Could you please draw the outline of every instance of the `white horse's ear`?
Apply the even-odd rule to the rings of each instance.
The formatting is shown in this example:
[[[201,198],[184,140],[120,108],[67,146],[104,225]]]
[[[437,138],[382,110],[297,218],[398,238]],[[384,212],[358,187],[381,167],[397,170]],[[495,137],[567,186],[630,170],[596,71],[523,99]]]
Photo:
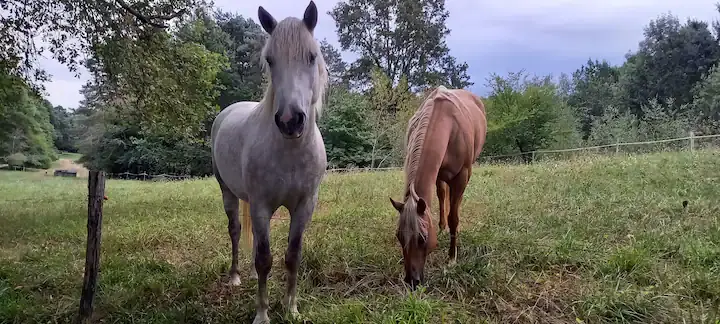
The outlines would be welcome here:
[[[313,32],[317,24],[318,17],[318,13],[317,8],[314,2],[314,1],[311,0],[304,13],[303,20],[304,23],[310,32]]]
[[[268,34],[272,34],[277,24],[277,22],[275,18],[267,11],[261,6],[259,6],[258,11],[258,17],[262,27]]]

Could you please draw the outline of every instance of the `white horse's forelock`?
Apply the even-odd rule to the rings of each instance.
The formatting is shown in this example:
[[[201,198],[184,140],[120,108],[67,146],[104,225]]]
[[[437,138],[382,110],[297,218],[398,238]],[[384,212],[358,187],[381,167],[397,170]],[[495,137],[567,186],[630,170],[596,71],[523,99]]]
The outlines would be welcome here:
[[[267,107],[271,107],[271,104],[264,104],[272,102],[275,94],[272,85],[272,79],[270,73],[270,69],[265,58],[268,51],[272,48],[273,53],[280,54],[272,59],[288,61],[297,57],[307,58],[310,52],[315,53],[318,73],[313,89],[316,100],[312,103],[316,116],[316,120],[320,118],[324,104],[326,91],[329,83],[329,78],[328,71],[324,57],[318,42],[314,37],[312,33],[307,30],[302,20],[292,17],[288,17],[278,23],[271,35],[267,38],[260,55],[260,63],[268,82],[261,102]]]

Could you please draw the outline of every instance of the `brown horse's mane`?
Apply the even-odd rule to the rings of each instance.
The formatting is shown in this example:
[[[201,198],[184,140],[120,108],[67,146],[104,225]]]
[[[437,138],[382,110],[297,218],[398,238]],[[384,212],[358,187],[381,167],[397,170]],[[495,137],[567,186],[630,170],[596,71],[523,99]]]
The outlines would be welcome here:
[[[316,59],[319,76],[315,86],[316,96],[317,100],[313,104],[318,119],[322,111],[326,91],[329,81],[328,69],[319,45],[310,32],[306,28],[302,20],[292,17],[288,17],[277,24],[271,35],[267,40],[261,51],[260,60],[262,68],[266,75],[268,81],[261,102],[266,103],[271,103],[275,95],[271,79],[267,62],[264,58],[270,49],[276,53],[282,53],[277,58],[287,61],[291,59],[301,57],[308,60],[309,53],[308,48],[316,55]],[[266,108],[272,106],[272,104],[264,104]]]
[[[404,163],[404,169],[406,178],[405,185],[405,203],[403,211],[400,213],[399,224],[399,230],[404,231],[406,235],[403,236],[405,240],[404,246],[408,247],[410,241],[418,236],[426,239],[429,223],[423,218],[419,217],[416,213],[418,197],[415,188],[415,181],[428,130],[435,108],[434,102],[439,93],[447,91],[446,87],[440,86],[432,91],[427,97],[421,106],[410,119],[406,135],[406,157]]]

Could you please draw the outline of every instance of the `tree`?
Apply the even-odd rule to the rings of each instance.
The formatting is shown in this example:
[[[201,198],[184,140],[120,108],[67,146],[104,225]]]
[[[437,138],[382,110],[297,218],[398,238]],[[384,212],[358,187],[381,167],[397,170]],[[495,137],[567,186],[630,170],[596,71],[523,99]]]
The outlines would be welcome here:
[[[218,111],[217,106],[214,101],[218,94],[217,74],[227,66],[227,58],[220,54],[210,52],[202,45],[177,39],[164,32],[151,32],[141,40],[115,39],[109,41],[106,45],[97,47],[97,63],[99,67],[93,82],[97,83],[99,92],[95,94],[101,102],[98,106],[103,107],[112,106],[114,112],[129,123],[134,123],[142,127],[153,128],[155,132],[172,132],[180,136],[192,136],[204,132],[204,122]],[[117,58],[105,60],[113,55]]]
[[[369,167],[372,161],[371,152],[373,147],[372,138],[372,131],[368,116],[371,112],[367,100],[363,95],[351,92],[346,89],[339,88],[330,93],[327,105],[328,108],[319,122],[319,127],[322,133],[328,157],[330,167],[346,168],[351,166],[362,167]]]
[[[506,154],[516,149],[521,153],[534,151],[552,143],[556,130],[552,127],[557,124],[561,102],[558,97],[556,87],[551,81],[550,77],[529,79],[522,70],[518,73],[511,73],[504,78],[493,73],[486,86],[491,87],[491,94],[485,102],[488,119],[488,141],[486,145],[490,153],[497,154]],[[532,162],[531,154],[522,154],[524,162]]]
[[[16,157],[15,162],[20,161],[26,166],[46,169],[55,158],[52,142],[53,127],[50,121],[50,110],[51,106],[48,102],[43,100],[19,77],[5,73],[0,73],[0,158],[11,156]],[[22,159],[16,158],[22,156]]]
[[[462,88],[472,85],[467,74],[467,63],[459,63],[450,54],[444,38],[451,32],[444,23],[449,16],[444,0],[399,0],[395,1],[377,0],[349,0],[339,3],[328,13],[335,20],[336,28],[342,50],[351,50],[361,56],[349,66],[351,77],[360,87],[369,85],[373,66],[378,66],[389,78],[396,85],[403,75],[407,78],[410,88],[414,91],[440,85],[456,88]]]
[[[89,0],[85,1],[67,0],[6,0],[0,2],[0,36],[0,69],[12,75],[21,76],[33,86],[42,88],[38,81],[47,80],[47,75],[36,64],[35,59],[47,49],[62,63],[66,64],[71,71],[75,71],[80,63],[80,54],[91,54],[95,46],[104,44],[106,39],[119,37],[130,39],[136,39],[151,28],[167,28],[166,22],[182,17],[187,10],[204,4],[204,0],[140,0],[129,3],[125,0]],[[46,46],[38,46],[37,40],[43,40]]]
[[[677,17],[668,14],[663,15],[652,21],[645,27],[644,38],[640,43],[638,52],[628,57],[621,84],[623,102],[639,118],[643,117],[642,105],[647,105],[650,100],[654,98],[669,110],[677,110],[684,106],[692,101],[692,89],[720,58],[720,45],[717,40],[712,34],[707,23],[690,19],[682,26]],[[673,98],[673,105],[667,105],[669,98]]]
[[[694,87],[692,92],[694,100],[691,105],[691,111],[695,118],[692,122],[702,133],[716,133],[720,131],[720,65],[716,65],[710,71],[708,75]]]
[[[340,52],[325,39],[320,42],[321,51],[325,60],[329,73],[329,79],[330,87],[341,87],[347,89],[349,88],[349,84],[347,78],[348,65],[343,60]]]
[[[597,60],[593,61],[589,59],[586,64],[582,66],[573,73],[572,84],[573,91],[568,100],[568,104],[576,110],[576,116],[580,117],[583,137],[589,138],[592,121],[595,118],[603,115],[604,109],[608,106],[617,104],[616,94],[617,90],[617,85],[620,75],[618,68],[611,66],[605,59],[601,62]]]
[[[629,111],[622,111],[613,105],[605,107],[604,112],[601,116],[592,116],[591,131],[588,141],[592,145],[605,145],[614,144],[618,142],[633,142],[639,140],[638,122],[636,117]]]
[[[64,107],[60,106],[51,107],[50,122],[54,128],[53,137],[53,142],[56,149],[63,151],[74,152],[78,151],[75,145],[75,139],[72,132],[74,126],[73,123],[72,113],[67,111]]]
[[[229,13],[218,11],[215,16],[216,22],[221,31],[227,35],[230,41],[228,45],[226,54],[230,62],[229,68],[221,72],[218,77],[223,88],[217,101],[221,109],[237,101],[259,101],[262,97],[264,89],[264,75],[260,62],[260,53],[266,38],[265,32],[251,19]]]
[[[93,80],[83,90],[85,98],[79,110],[85,112],[82,123],[87,125],[85,139],[80,146],[83,157],[81,161],[91,167],[113,172],[131,171],[136,172],[177,173],[196,175],[208,175],[209,147],[208,143],[209,125],[219,109],[216,100],[220,90],[218,74],[228,67],[223,48],[230,39],[205,15],[198,13],[188,22],[180,25],[177,32],[173,34],[155,31],[138,40],[114,39],[96,50],[98,58],[88,61],[89,68],[99,70]],[[107,61],[102,59],[113,54],[122,58]],[[210,52],[209,48],[222,53]]]

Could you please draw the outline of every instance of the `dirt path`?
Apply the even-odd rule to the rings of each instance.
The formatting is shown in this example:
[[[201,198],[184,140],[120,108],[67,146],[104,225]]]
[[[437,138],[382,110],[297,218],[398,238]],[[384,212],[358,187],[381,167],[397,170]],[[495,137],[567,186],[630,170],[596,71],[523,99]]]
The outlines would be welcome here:
[[[88,169],[81,165],[74,162],[72,159],[62,158],[53,163],[53,167],[47,170],[48,175],[52,175],[55,170],[73,170],[77,172],[77,177],[84,178],[88,177]]]

